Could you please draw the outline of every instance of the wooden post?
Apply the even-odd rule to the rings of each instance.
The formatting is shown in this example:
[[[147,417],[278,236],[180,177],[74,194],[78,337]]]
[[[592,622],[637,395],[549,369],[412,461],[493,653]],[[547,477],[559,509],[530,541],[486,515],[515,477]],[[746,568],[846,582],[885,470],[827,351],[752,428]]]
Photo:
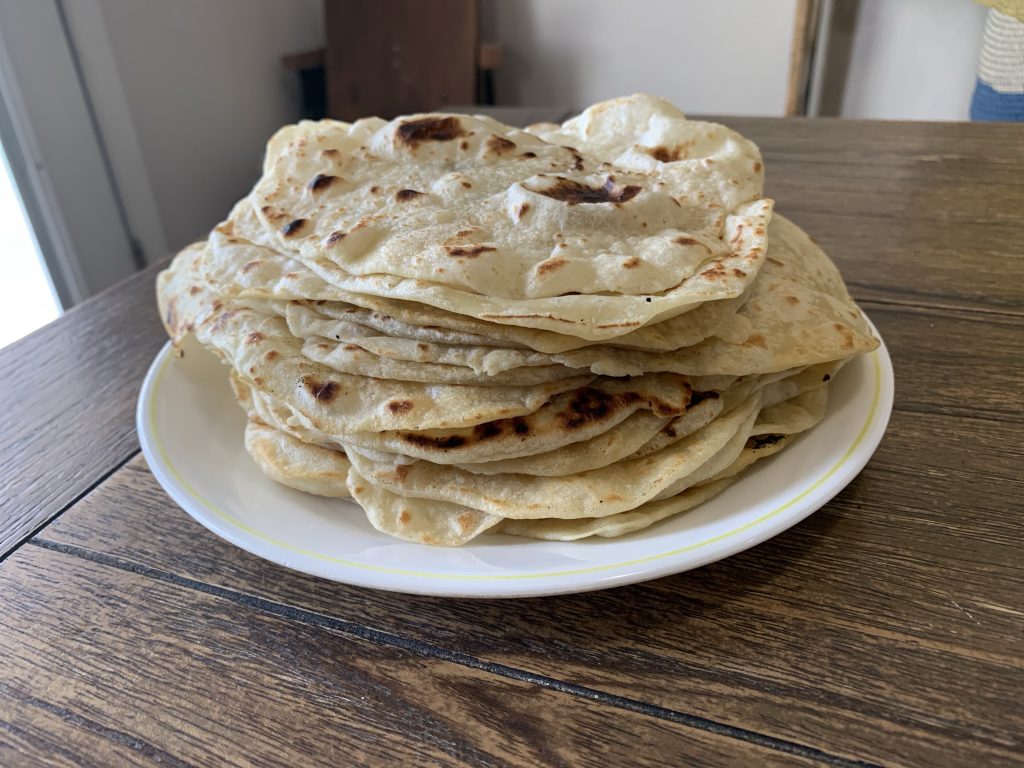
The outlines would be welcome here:
[[[325,0],[327,107],[329,117],[348,120],[370,115],[388,118],[398,115],[433,110],[452,104],[469,104],[475,101],[479,13],[478,0],[376,0],[369,2],[358,0]]]

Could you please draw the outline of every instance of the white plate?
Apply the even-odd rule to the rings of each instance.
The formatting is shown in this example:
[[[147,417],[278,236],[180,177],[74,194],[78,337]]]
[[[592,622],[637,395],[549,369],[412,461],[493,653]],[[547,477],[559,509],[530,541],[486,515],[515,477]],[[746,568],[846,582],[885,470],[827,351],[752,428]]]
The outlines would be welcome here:
[[[375,531],[354,503],[320,498],[282,487],[262,475],[243,448],[244,415],[234,402],[225,367],[193,341],[176,360],[168,343],[156,357],[144,381],[136,413],[141,446],[153,474],[174,500],[202,525],[235,545],[280,565],[340,582],[401,592],[460,597],[512,597],[556,594],[607,588],[651,579],[695,568],[754,546],[797,523],[836,495],[866,464],[883,435],[892,407],[894,376],[885,346],[846,365],[832,385],[828,413],[823,422],[775,456],[758,463],[730,488],[706,504],[618,540],[597,538],[575,542],[549,542],[486,534],[464,547],[448,549],[402,542]]]

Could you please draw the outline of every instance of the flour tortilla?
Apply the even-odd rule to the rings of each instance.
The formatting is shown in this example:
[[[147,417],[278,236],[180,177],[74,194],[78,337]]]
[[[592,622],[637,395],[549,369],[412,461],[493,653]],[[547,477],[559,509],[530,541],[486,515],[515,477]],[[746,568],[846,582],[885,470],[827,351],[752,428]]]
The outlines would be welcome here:
[[[266,424],[254,417],[246,424],[245,447],[264,473],[276,481],[293,488],[328,497],[349,497],[345,482],[351,465],[343,451],[301,441],[286,430]],[[808,430],[822,418],[827,400],[827,389],[823,386],[790,400],[760,411],[750,435],[769,434],[776,436]],[[740,434],[746,456],[742,465],[736,462],[740,452],[719,454],[700,468],[700,474],[691,478],[696,482],[719,474],[728,466],[734,475],[757,459],[778,451],[786,444],[780,440],[751,445],[748,436]],[[491,474],[508,470],[517,460],[491,463],[499,466],[488,468]],[[638,418],[656,419],[649,414],[636,414],[620,426],[633,428]],[[466,469],[478,472],[483,465],[466,465]],[[575,462],[568,462],[578,470],[584,469]],[[633,429],[622,430],[626,439]],[[533,460],[541,457],[528,457]]]
[[[264,474],[277,482],[294,489],[317,495],[338,498],[350,498],[349,491],[343,482],[351,465],[344,453],[305,443],[291,436],[250,418],[245,431],[244,445],[247,451]]]
[[[421,461],[410,464],[377,464],[346,444],[345,448],[356,471],[369,482],[405,497],[425,498],[459,504],[491,514],[519,519],[601,517],[632,509],[653,498],[665,488],[692,473],[724,447],[737,432],[750,429],[760,405],[759,393],[742,406],[727,414],[682,441],[652,455],[624,461],[596,470],[558,477],[534,477],[526,475],[481,475]]]
[[[514,458],[482,462],[456,464],[458,468],[477,474],[489,475],[510,473],[537,476],[559,476],[574,472],[581,472],[607,466],[631,455],[662,429],[670,419],[660,417],[648,411],[640,411],[632,415],[620,424],[588,440],[577,442],[546,452]],[[697,407],[694,411],[701,411],[700,416],[706,415],[710,410]]]
[[[754,278],[762,262],[771,202],[760,198],[764,171],[754,144],[721,125],[691,121],[662,100],[642,95],[596,105],[581,117],[587,128],[578,132],[566,124],[576,146],[562,146],[480,116],[414,115],[385,123],[379,120],[305,122],[282,130],[269,142],[263,176],[247,200],[235,209],[228,225],[232,234],[298,259],[333,285],[358,293],[411,300],[492,322],[540,328],[588,339],[610,338],[697,307],[703,302],[737,297]],[[623,140],[632,148],[619,152]]]
[[[472,540],[498,523],[501,518],[457,505],[436,501],[426,502],[404,499],[369,483],[353,468],[348,475],[348,487],[353,497],[363,508],[369,521],[377,530],[396,538],[412,542],[447,547],[460,546]]]
[[[558,541],[571,541],[594,536],[617,538],[646,528],[663,520],[694,508],[724,491],[751,465],[780,451],[794,438],[795,434],[777,435],[778,439],[762,444],[750,439],[733,463],[708,480],[665,499],[647,502],[632,510],[604,517],[571,519],[505,519],[455,504],[445,504],[441,508],[436,501],[401,497],[389,491],[371,485],[353,469],[348,478],[363,490],[362,501],[381,524],[374,523],[379,530],[404,539],[424,543],[435,543],[435,539],[445,539],[447,546],[463,545],[485,531],[502,534]],[[414,525],[400,525],[396,520],[402,509],[414,521]],[[446,532],[455,528],[460,534],[437,536],[432,525]],[[799,432],[803,430],[793,423],[785,426]],[[423,522],[426,514],[434,515],[427,524]],[[453,524],[461,515],[462,525]],[[759,425],[765,414],[763,410],[758,419]],[[774,427],[784,426],[775,421]]]
[[[829,390],[827,384],[822,384],[769,407],[763,408],[759,414],[751,433],[753,435],[795,434],[809,430],[824,418],[827,407]]]
[[[769,227],[770,239],[767,261],[744,304],[717,327],[713,336],[693,346],[669,352],[652,352],[591,347],[551,355],[551,361],[575,369],[588,369],[601,375],[634,375],[639,371],[669,371],[693,376],[763,374],[842,359],[875,349],[879,344],[863,314],[849,296],[836,267],[802,230],[782,216],[776,216]]]
[[[202,278],[222,295],[243,301],[264,300],[296,301],[316,308],[324,316],[360,324],[389,336],[432,342],[533,349],[541,352],[554,353],[600,343],[552,331],[493,323],[411,301],[355,293],[330,284],[299,261],[283,257],[272,250],[245,240],[234,233],[230,221],[211,231],[208,243],[196,244],[203,249]],[[612,346],[640,349],[667,350],[692,345],[710,336],[726,317],[735,313],[745,300],[745,293],[734,298],[705,303],[685,313],[653,325],[643,326],[607,341]]]
[[[385,461],[399,461],[401,456],[447,464],[489,462],[553,453],[596,438],[612,430],[621,430],[624,422],[636,414],[650,411],[659,424],[687,410],[690,390],[685,383],[663,376],[653,375],[642,380],[602,380],[590,386],[557,396],[530,414],[508,419],[500,419],[471,427],[413,431],[358,432],[329,434],[322,431],[295,409],[264,391],[254,388],[234,374],[235,389],[244,388],[245,394],[238,399],[246,410],[263,421],[308,442],[334,447],[348,442],[370,457],[386,456]],[[646,436],[653,428],[649,419],[633,421]],[[585,450],[594,451],[594,445],[606,445],[622,438],[610,436]],[[582,459],[583,452],[574,450],[570,455]]]
[[[479,372],[467,365],[407,360],[378,354],[365,348],[367,345],[315,336],[305,339],[301,349],[304,357],[340,372],[396,381],[420,382],[430,384],[448,384],[487,387],[527,386],[571,379],[579,380],[591,376],[589,369],[571,369],[560,364],[530,365],[508,368],[493,373]]]
[[[305,258],[300,254],[291,254],[326,282],[352,293],[413,301],[494,323],[541,329],[594,341],[613,339],[648,324],[653,324],[694,309],[704,302],[737,298],[755,278],[764,261],[767,228],[772,212],[772,201],[762,199],[744,203],[726,215],[715,214],[716,238],[707,233],[683,233],[676,229],[664,230],[660,247],[692,248],[700,251],[689,257],[680,282],[664,292],[641,295],[611,294],[583,294],[573,290],[557,296],[533,299],[487,296],[428,281],[386,274],[352,275],[327,257]],[[256,213],[242,205],[233,211],[233,218],[219,227],[230,238],[271,246],[256,220]],[[613,255],[624,263],[632,261],[630,246],[622,245],[626,252]],[[500,276],[491,274],[495,285],[500,283]],[[309,244],[311,248],[322,248],[318,242]],[[559,256],[547,263],[558,263]]]
[[[572,541],[593,536],[608,538],[617,538],[648,527],[667,518],[689,510],[709,500],[726,489],[737,478],[731,477],[691,488],[670,499],[649,502],[633,510],[602,518],[523,520],[504,519],[494,528],[493,532],[524,537],[560,541]]]
[[[844,361],[879,344],[830,261],[797,226],[772,214],[772,201],[761,198],[762,166],[756,147],[722,126],[688,120],[666,102],[640,95],[596,105],[563,125],[516,130],[480,116],[422,115],[382,121],[304,123],[281,130],[269,143],[262,178],[208,239],[184,250],[157,280],[161,316],[175,344],[191,333],[229,365],[236,397],[249,416],[245,446],[265,474],[293,487],[328,496],[354,495],[376,528],[408,540],[453,547],[489,530],[560,539],[629,533],[718,494],[753,463],[777,452],[822,419],[827,405],[827,382]]]
[[[306,444],[319,446],[343,452],[340,445],[321,433],[308,427],[301,419],[296,417],[287,407],[268,398],[261,393],[252,389],[233,369],[230,373],[230,383],[237,402],[247,414],[250,421],[254,421],[273,428]]]
[[[583,377],[524,387],[480,387],[393,381],[342,374],[301,356],[301,341],[290,335],[284,320],[221,300],[201,283],[192,282],[195,251],[186,251],[160,276],[158,292],[162,316],[172,339],[178,342],[190,332],[232,366],[249,385],[286,404],[307,420],[310,427],[328,435],[362,431],[417,430],[468,426],[533,413],[554,395],[586,385],[594,377]]]
[[[664,371],[695,375],[768,373],[843,358],[874,349],[878,343],[859,309],[850,298],[835,267],[805,233],[783,217],[776,216],[769,227],[770,239],[767,261],[760,275],[737,310],[721,316],[711,337],[686,348],[667,352],[621,349],[605,345],[565,351],[547,356],[525,350],[374,335],[356,322],[331,318],[320,306],[284,306],[291,332],[300,337],[322,336],[316,343],[329,345],[316,356],[321,360],[334,359],[339,370],[350,372],[361,363],[349,348],[355,346],[380,358],[467,367],[477,374],[497,375],[517,368],[535,367],[547,370],[521,374],[523,383],[585,373],[619,376]],[[463,373],[461,381],[478,383],[486,380]],[[435,375],[447,372],[454,380],[457,374],[447,369]],[[424,371],[417,380],[424,380],[431,374]],[[671,321],[680,323],[686,314]]]

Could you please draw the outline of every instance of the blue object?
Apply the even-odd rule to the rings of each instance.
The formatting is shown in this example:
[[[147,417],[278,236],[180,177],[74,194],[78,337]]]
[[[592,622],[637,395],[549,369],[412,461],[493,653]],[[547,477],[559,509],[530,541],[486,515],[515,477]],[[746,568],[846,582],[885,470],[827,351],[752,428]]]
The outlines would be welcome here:
[[[1024,93],[1004,92],[998,91],[978,78],[972,99],[970,113],[971,119],[977,121],[1024,121]]]

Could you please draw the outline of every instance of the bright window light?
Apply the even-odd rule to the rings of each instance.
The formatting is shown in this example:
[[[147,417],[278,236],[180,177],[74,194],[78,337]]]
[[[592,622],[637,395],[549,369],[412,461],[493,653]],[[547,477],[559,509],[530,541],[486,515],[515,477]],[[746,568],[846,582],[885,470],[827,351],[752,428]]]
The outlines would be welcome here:
[[[61,308],[38,250],[37,244],[14,183],[6,155],[0,146],[3,168],[0,174],[0,348],[10,344],[58,317],[61,312]]]

